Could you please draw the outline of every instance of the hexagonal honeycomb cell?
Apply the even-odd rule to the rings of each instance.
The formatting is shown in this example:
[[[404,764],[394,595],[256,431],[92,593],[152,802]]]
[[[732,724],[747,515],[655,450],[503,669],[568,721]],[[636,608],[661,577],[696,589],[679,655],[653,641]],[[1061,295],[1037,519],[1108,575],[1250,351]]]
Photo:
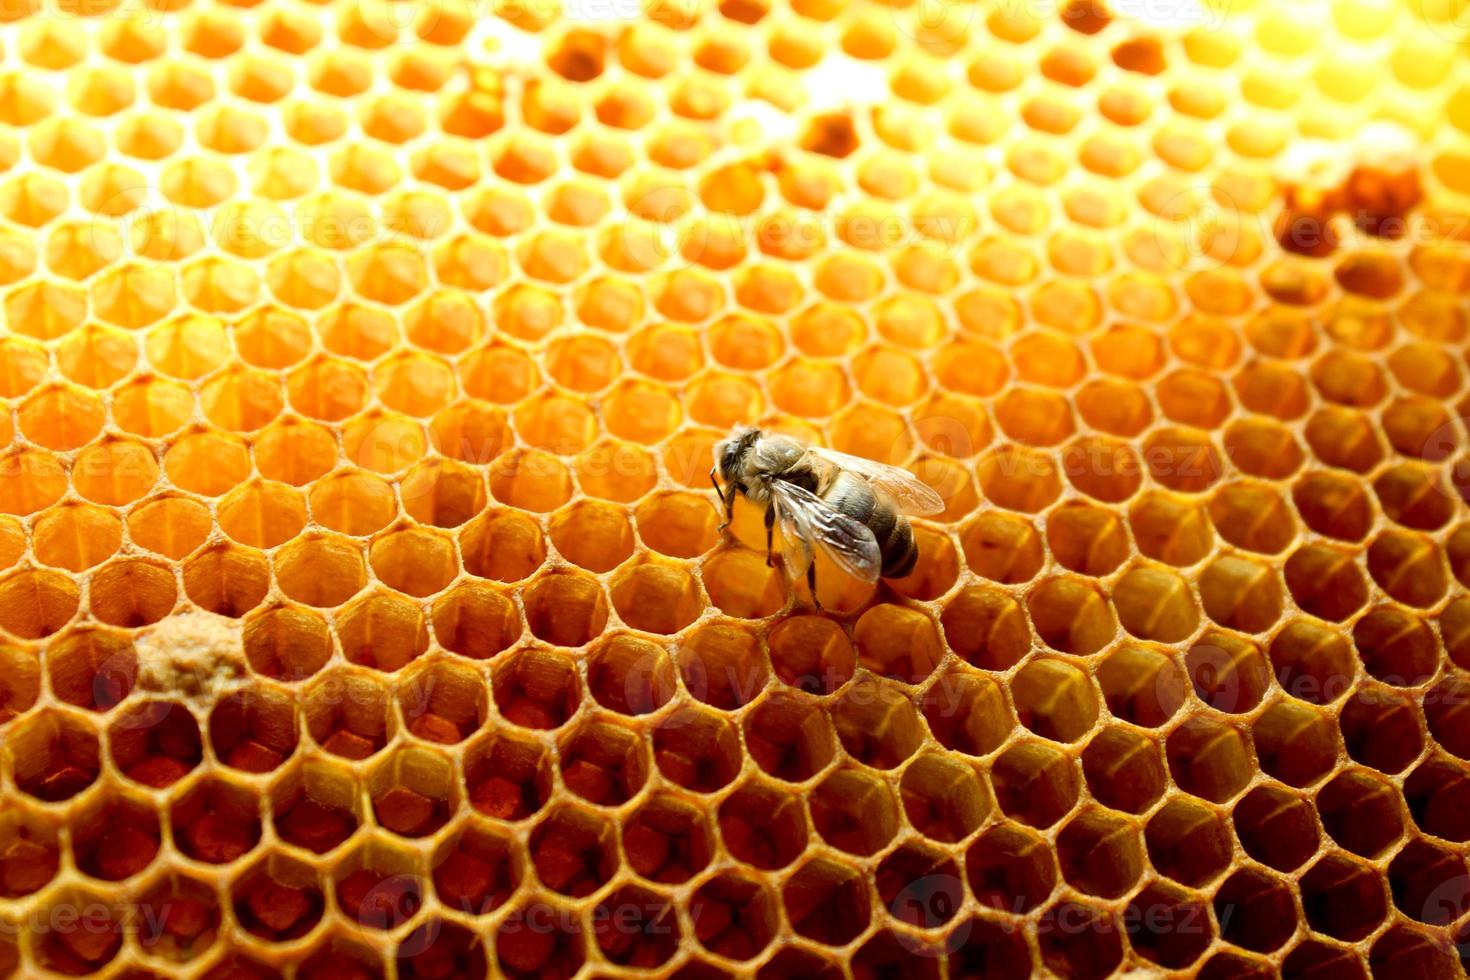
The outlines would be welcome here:
[[[0,977],[318,979],[597,978],[1358,977],[1451,980],[1470,969],[1470,241],[1470,7],[1462,0],[919,0],[22,0],[0,12]],[[941,495],[943,511],[912,521],[918,560],[903,578],[861,584],[826,567],[812,591],[766,557],[758,510],[742,500],[727,524],[709,485],[713,446],[742,423],[903,468]]]

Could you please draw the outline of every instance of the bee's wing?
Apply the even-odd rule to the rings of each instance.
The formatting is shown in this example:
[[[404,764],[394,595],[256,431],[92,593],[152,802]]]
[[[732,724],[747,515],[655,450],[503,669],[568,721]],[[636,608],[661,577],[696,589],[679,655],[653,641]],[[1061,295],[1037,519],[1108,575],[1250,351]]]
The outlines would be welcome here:
[[[803,571],[811,560],[813,544],[820,549],[844,572],[866,582],[877,581],[882,563],[881,552],[872,531],[861,523],[843,514],[806,489],[778,479],[770,481],[772,504],[782,536],[783,557],[793,576]]]
[[[905,470],[865,458],[814,446],[809,448],[809,452],[844,470],[851,472],[867,481],[870,485],[892,497],[903,513],[918,516],[926,516],[942,512],[947,506],[938,493]]]

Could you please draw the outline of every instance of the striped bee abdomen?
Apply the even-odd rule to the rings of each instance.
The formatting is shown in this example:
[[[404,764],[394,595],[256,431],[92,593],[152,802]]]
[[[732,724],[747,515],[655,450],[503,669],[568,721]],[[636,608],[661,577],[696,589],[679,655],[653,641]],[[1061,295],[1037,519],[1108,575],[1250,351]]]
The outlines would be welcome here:
[[[864,524],[873,532],[882,556],[881,574],[888,578],[899,578],[911,573],[917,559],[917,550],[910,523],[887,501],[879,498],[865,480],[840,470],[820,496],[836,510]]]

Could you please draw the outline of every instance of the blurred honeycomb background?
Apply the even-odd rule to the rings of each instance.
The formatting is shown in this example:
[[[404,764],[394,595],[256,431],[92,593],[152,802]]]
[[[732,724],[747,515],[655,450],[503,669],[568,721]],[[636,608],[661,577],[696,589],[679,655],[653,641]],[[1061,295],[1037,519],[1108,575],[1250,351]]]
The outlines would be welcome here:
[[[1311,2],[811,0],[7,0],[0,35],[0,973],[141,978],[868,977],[1462,977],[1470,952],[1470,524],[1463,509],[1470,232],[1470,8],[1453,0]],[[713,442],[745,421],[909,468],[945,495],[947,511],[918,525],[918,570],[874,588],[822,577],[823,614],[763,561],[757,516],[737,514],[742,545],[720,535],[707,474]]]

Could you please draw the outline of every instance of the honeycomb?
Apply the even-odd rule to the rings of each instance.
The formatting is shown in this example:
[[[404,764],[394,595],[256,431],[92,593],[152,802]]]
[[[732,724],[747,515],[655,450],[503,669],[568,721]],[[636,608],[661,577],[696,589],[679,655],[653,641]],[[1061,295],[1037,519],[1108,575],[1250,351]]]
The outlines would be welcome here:
[[[0,21],[0,974],[121,978],[784,977],[1462,977],[1470,958],[1470,552],[1466,296],[1470,291],[1470,7],[1461,1],[1067,0],[12,0]],[[707,475],[713,445],[735,423],[755,423],[908,469],[942,493],[948,509],[915,525],[921,558],[912,576],[868,587],[824,569],[814,598],[766,563],[759,516],[742,503],[724,535]]]

